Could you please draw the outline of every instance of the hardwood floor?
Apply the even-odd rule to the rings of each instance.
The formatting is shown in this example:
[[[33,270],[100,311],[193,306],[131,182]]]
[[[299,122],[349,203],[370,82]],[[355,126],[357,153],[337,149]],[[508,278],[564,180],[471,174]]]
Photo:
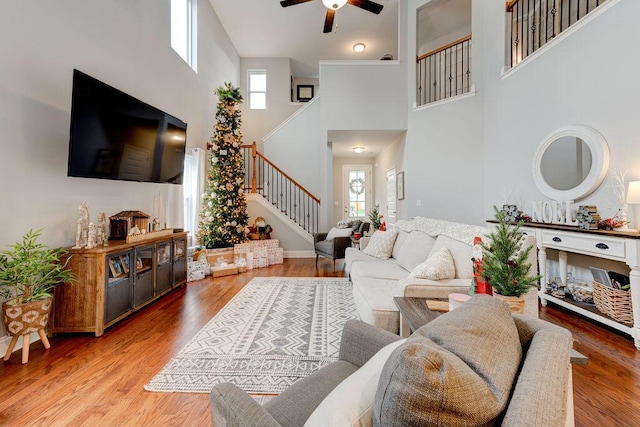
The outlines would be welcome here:
[[[314,259],[286,259],[284,264],[237,275],[190,283],[110,328],[99,338],[88,335],[62,335],[51,338],[51,349],[45,350],[40,342],[32,344],[29,363],[22,366],[20,352],[14,352],[10,360],[0,364],[0,426],[197,426],[210,425],[208,394],[147,392],[142,387],[254,276],[343,276],[341,271],[333,272],[331,261],[321,259],[317,270]],[[574,391],[576,426],[640,426],[640,351],[636,350],[630,338],[608,330],[565,311],[550,306],[541,309],[541,318],[562,325],[572,331],[576,340],[575,348],[590,358],[588,366],[574,366]]]

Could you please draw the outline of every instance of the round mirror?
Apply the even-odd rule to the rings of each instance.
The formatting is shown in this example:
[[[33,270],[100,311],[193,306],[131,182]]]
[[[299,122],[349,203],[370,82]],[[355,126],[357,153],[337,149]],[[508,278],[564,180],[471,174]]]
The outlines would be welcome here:
[[[609,151],[604,137],[594,129],[586,126],[573,125],[561,128],[548,135],[538,147],[533,163],[533,175],[535,183],[542,193],[551,199],[560,201],[577,200],[586,196],[594,191],[602,182],[608,170],[609,162]]]

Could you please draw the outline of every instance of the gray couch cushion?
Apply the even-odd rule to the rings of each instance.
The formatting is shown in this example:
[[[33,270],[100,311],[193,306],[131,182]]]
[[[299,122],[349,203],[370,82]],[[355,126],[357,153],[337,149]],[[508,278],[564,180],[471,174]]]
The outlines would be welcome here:
[[[506,303],[490,296],[478,295],[460,307],[434,320],[416,331],[400,348],[396,349],[388,360],[382,374],[374,403],[374,425],[383,426],[427,425],[491,425],[506,407],[511,389],[520,364],[522,352],[518,331]]]
[[[332,240],[322,240],[324,241],[320,241],[315,244],[315,249],[323,253],[328,254],[332,254],[333,250],[333,244]]]
[[[425,261],[430,253],[432,247],[434,246],[436,239],[420,231],[415,230],[410,232],[399,251],[396,258],[399,265],[410,272],[418,265]]]
[[[473,265],[472,260],[473,250],[472,246],[454,239],[445,235],[439,235],[429,254],[429,255],[437,253],[441,248],[446,247],[450,252],[453,258],[456,269],[456,278],[462,278],[469,279],[473,278]]]

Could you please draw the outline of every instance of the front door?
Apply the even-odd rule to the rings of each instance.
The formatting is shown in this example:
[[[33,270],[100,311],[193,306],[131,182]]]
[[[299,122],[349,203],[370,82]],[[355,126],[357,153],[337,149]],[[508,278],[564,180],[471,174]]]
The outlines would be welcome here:
[[[366,219],[371,206],[371,202],[373,195],[373,189],[372,166],[364,164],[362,165],[343,165],[343,219],[347,220],[354,219]]]

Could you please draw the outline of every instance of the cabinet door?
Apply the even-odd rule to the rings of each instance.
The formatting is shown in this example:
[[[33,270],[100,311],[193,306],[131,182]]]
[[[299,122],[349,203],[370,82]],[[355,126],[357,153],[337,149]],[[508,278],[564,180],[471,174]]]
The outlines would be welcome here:
[[[106,282],[105,303],[105,324],[130,311],[132,307],[131,251],[106,256],[107,267],[106,272],[107,278]]]
[[[154,245],[147,245],[145,246],[135,248],[135,260],[133,290],[133,304],[134,308],[153,298],[154,294],[154,276],[153,271]]]
[[[175,238],[173,246],[173,284],[174,286],[182,284],[186,282],[186,238]]]
[[[172,240],[156,243],[156,279],[155,294],[157,295],[171,288],[172,286],[172,257],[171,253],[172,245]]]

